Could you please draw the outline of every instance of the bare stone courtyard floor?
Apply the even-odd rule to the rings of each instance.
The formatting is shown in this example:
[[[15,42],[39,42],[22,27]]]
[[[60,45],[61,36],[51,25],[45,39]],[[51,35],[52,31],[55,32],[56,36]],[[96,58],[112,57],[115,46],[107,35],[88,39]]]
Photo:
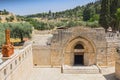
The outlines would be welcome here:
[[[100,74],[67,74],[61,73],[61,72],[60,68],[44,68],[34,67],[30,76],[28,80],[117,80],[114,75],[115,70],[114,69],[113,67],[109,68],[102,68],[102,72],[104,73]]]

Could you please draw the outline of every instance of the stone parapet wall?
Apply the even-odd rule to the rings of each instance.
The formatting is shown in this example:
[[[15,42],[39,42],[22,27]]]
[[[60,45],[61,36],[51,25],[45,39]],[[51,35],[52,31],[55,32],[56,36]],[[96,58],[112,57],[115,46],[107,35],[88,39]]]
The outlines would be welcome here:
[[[0,65],[0,80],[28,80],[26,79],[30,77],[28,77],[32,69],[32,64],[33,66],[32,59],[32,45],[29,45],[27,46],[23,49],[20,50],[15,53],[14,53],[13,57],[12,57],[8,59]]]

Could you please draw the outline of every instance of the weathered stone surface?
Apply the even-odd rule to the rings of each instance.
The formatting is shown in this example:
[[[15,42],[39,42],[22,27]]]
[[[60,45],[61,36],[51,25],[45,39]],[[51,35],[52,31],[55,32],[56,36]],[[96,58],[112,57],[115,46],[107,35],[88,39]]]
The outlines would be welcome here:
[[[77,55],[83,55],[83,65],[87,65],[85,66],[91,65],[108,66],[115,66],[115,58],[116,48],[118,45],[118,37],[110,36],[108,35],[113,33],[106,33],[104,29],[102,28],[89,28],[77,27],[73,27],[75,28],[64,29],[60,29],[53,31],[53,36],[49,39],[51,39],[50,44],[51,45],[45,45],[50,47],[49,49],[50,51],[43,52],[43,50],[41,49],[35,49],[35,51],[33,46],[33,54],[37,60],[34,60],[35,63],[39,65],[40,65],[40,63],[44,65],[45,56],[47,56],[46,59],[47,59],[46,63],[50,63],[48,64],[52,66],[52,67],[64,65],[68,65],[73,66],[75,62],[75,56],[77,52]],[[79,50],[78,49],[76,53],[75,47],[77,44],[81,44],[84,48],[83,51]],[[36,52],[39,51],[39,54]],[[50,55],[45,55],[48,54]],[[38,41],[37,39],[36,41]],[[39,43],[38,45],[40,45]],[[44,58],[43,56],[44,54]],[[42,57],[39,57],[40,56]]]
[[[50,64],[51,60],[51,56],[50,58],[51,54],[50,56],[50,51],[49,47],[42,47],[38,46],[38,47],[33,46],[33,53],[34,53],[33,57],[33,61],[34,65],[43,66],[50,66],[51,62]]]
[[[115,73],[117,78],[120,79],[120,60],[117,60],[116,62],[115,69]]]

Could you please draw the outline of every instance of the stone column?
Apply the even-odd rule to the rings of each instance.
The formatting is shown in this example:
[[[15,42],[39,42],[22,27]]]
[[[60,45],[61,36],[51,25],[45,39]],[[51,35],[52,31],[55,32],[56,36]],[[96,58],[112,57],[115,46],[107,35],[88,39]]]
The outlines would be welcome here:
[[[2,46],[2,51],[3,57],[10,57],[14,52],[14,48],[12,44],[10,42],[10,31],[11,30],[7,29],[5,30],[6,42],[7,43]]]

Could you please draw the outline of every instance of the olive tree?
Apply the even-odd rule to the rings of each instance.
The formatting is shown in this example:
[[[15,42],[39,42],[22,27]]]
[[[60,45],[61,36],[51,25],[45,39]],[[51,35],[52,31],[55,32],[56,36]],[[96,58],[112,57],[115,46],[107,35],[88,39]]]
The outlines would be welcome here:
[[[30,38],[31,36],[32,30],[32,26],[28,23],[18,23],[13,26],[15,27],[12,27],[11,32],[11,36],[14,38],[20,38],[22,43],[23,41],[24,36],[25,37]]]

